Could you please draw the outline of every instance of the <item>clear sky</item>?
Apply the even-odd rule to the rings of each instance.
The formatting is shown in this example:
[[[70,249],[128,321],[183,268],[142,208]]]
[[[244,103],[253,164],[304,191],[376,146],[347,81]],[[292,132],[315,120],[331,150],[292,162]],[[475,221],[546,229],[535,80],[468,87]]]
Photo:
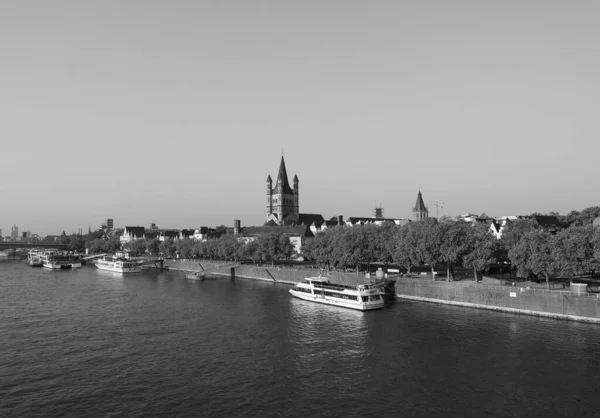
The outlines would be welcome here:
[[[483,213],[493,216],[579,210],[599,203],[600,3],[596,1],[515,0],[315,1],[159,1],[145,0],[49,1],[5,0],[0,3],[0,227],[7,236],[13,223],[43,235],[98,227],[103,218],[114,217],[116,227],[157,224],[164,229],[230,224],[238,217],[244,226],[264,223],[267,174],[275,178],[283,148],[290,181],[295,173],[300,179],[300,212],[369,217],[380,204],[386,217],[410,217],[419,187],[432,215],[436,215],[435,202],[445,202],[440,214]]]

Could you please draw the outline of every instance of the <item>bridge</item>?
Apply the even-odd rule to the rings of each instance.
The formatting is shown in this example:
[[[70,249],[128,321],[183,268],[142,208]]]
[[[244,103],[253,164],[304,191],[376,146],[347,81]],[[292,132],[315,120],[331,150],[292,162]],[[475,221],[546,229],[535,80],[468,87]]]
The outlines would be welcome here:
[[[19,249],[30,248],[51,249],[67,249],[69,244],[45,244],[25,242],[4,242],[3,240],[0,244],[0,250],[7,249],[12,249],[14,250]]]

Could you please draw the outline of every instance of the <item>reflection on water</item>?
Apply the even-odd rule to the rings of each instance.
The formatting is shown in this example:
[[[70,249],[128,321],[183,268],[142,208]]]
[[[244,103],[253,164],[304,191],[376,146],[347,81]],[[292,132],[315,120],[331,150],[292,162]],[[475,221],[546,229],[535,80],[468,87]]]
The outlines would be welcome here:
[[[363,360],[369,351],[368,347],[365,317],[373,312],[365,312],[305,301],[290,296],[289,307],[289,340],[294,354],[290,360],[297,374],[306,379],[307,385],[315,386],[309,390],[319,391],[331,384],[335,384],[335,390],[328,389],[333,396],[337,390],[342,392],[351,388],[356,374],[363,370]],[[324,373],[329,374],[331,370],[336,370],[341,374],[334,373],[331,382],[323,382],[320,377]]]

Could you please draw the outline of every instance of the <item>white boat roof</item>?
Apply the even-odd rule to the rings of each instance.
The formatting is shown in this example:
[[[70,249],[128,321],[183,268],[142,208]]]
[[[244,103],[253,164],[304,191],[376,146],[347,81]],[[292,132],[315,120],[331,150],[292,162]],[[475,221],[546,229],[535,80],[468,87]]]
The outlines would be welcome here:
[[[319,276],[320,277],[308,277],[304,279],[306,280],[310,280],[314,282],[329,282],[329,280],[327,277],[323,277]]]

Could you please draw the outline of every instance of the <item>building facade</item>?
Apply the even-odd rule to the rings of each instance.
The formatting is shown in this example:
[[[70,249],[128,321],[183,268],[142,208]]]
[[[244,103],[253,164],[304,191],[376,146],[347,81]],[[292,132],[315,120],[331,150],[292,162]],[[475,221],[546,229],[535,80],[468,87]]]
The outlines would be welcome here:
[[[272,221],[278,225],[292,224],[298,222],[299,208],[299,181],[296,174],[293,179],[293,189],[289,183],[284,158],[282,155],[277,179],[274,187],[271,176],[269,175],[266,182],[267,190],[266,223]]]

